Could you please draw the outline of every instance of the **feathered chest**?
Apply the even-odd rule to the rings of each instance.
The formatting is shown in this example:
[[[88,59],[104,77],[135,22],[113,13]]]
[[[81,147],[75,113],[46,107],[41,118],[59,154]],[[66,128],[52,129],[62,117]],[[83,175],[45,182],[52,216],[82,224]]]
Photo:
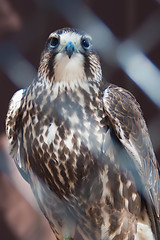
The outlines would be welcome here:
[[[106,125],[102,102],[102,96],[98,90],[91,87],[87,90],[80,88],[75,91],[71,91],[69,92],[65,91],[55,97],[54,94],[48,92],[45,89],[38,94],[34,93],[36,97],[32,98],[32,94],[28,93],[28,98],[26,98],[26,110],[22,119],[23,123],[23,138],[24,146],[28,155],[27,158],[31,165],[37,168],[36,165],[40,163],[44,163],[48,166],[52,164],[59,166],[62,162],[72,164],[72,167],[77,167],[77,159],[82,156],[92,155],[92,157],[88,158],[86,156],[87,161],[93,161],[93,154],[95,157],[101,154],[101,150],[103,138],[106,131],[103,127]]]

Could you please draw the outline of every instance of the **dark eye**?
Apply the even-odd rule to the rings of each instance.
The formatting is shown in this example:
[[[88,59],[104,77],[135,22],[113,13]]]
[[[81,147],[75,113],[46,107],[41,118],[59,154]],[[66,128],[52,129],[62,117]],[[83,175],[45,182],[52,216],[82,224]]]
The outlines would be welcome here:
[[[88,49],[90,46],[90,44],[88,40],[87,39],[83,39],[81,42],[81,44],[84,49]]]
[[[51,39],[50,42],[51,47],[55,47],[54,48],[58,47],[59,43],[59,39],[55,37]]]

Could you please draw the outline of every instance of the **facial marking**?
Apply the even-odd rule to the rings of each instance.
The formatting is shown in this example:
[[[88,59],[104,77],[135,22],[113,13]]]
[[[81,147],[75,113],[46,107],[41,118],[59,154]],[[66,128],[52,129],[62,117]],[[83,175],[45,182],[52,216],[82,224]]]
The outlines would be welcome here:
[[[65,47],[68,42],[70,41],[74,44],[77,49],[82,50],[83,48],[81,46],[81,40],[82,36],[79,34],[75,32],[63,32],[63,33],[59,35],[60,37],[60,43],[59,50],[60,50],[64,49],[62,48]],[[54,37],[58,37],[58,35],[57,33],[51,33],[49,37],[50,38]],[[92,40],[90,36],[86,34],[87,35],[83,36],[89,39]]]

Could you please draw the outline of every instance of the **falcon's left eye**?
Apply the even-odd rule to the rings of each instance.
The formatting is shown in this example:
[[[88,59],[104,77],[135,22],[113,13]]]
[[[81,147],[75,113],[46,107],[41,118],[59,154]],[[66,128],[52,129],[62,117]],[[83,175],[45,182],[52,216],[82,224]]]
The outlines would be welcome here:
[[[87,39],[82,39],[81,44],[81,45],[85,50],[89,49],[90,45],[89,40]]]

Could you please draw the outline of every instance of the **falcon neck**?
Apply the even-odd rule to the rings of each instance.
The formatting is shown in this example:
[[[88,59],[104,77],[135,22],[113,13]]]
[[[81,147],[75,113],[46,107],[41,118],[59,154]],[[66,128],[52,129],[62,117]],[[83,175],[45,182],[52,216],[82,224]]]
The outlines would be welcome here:
[[[67,94],[71,96],[73,94],[79,91],[83,91],[86,92],[91,95],[96,92],[96,94],[99,94],[101,87],[102,83],[92,79],[85,79],[81,81],[77,82],[75,81],[71,83],[63,81],[51,81],[47,79],[41,78],[40,77],[36,83],[36,86],[44,89],[44,90],[48,95],[52,96],[52,99],[54,99],[58,96],[60,96],[64,94]]]

